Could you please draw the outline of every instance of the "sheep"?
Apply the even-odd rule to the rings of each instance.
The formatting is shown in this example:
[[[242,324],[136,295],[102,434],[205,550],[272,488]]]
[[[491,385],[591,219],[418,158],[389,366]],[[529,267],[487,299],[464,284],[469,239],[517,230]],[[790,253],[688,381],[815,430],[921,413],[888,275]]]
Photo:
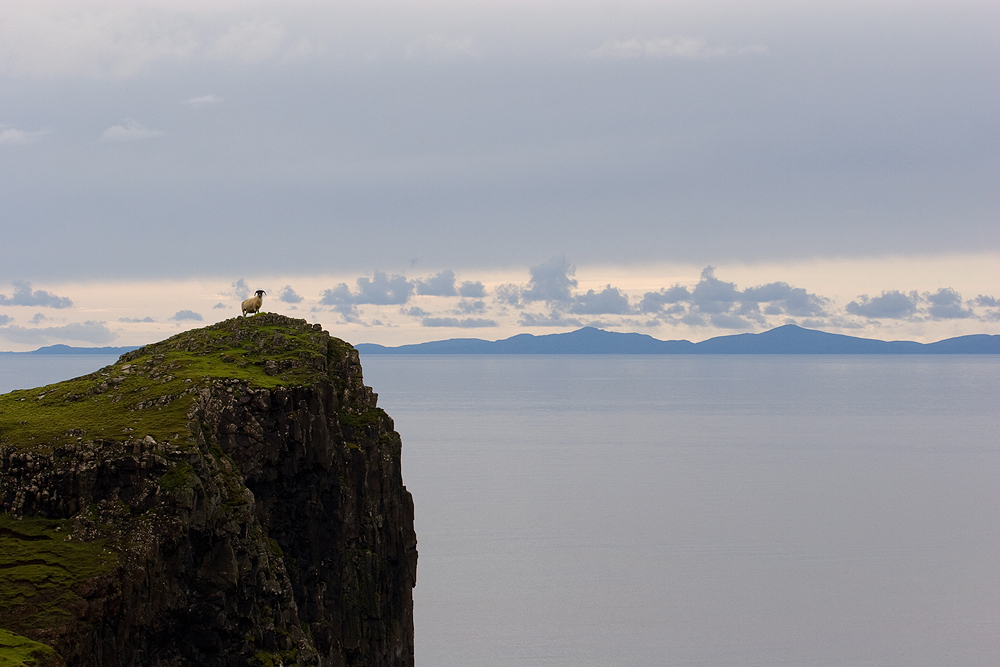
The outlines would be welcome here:
[[[242,302],[241,307],[243,317],[247,317],[247,313],[258,313],[262,305],[262,296],[267,293],[263,290],[257,290],[254,297],[252,297]]]

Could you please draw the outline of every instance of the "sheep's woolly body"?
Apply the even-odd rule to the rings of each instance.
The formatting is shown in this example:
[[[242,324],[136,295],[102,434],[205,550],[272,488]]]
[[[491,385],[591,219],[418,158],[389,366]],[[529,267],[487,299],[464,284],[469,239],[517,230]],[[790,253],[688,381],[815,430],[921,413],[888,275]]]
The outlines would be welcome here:
[[[263,290],[258,290],[256,295],[242,302],[241,307],[244,318],[248,313],[252,313],[256,314],[260,309],[262,305],[262,297],[264,293]]]

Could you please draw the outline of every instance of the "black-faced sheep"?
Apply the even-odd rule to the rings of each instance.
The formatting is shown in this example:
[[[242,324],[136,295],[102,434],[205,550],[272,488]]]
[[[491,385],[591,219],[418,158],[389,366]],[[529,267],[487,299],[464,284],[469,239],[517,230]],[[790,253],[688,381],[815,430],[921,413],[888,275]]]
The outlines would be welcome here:
[[[254,297],[252,297],[242,302],[241,306],[243,318],[249,313],[258,313],[262,305],[262,296],[267,293],[263,290],[257,290]]]

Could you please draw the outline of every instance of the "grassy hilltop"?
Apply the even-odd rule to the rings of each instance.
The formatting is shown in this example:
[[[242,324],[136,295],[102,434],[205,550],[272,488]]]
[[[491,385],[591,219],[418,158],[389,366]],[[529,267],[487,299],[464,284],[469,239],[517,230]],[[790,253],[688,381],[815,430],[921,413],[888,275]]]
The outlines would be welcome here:
[[[22,449],[39,451],[82,440],[119,439],[136,434],[183,444],[186,439],[186,416],[199,390],[215,379],[240,380],[260,389],[311,384],[324,376],[327,356],[345,356],[352,346],[322,333],[318,325],[289,327],[286,318],[264,315],[246,319],[238,318],[180,334],[123,355],[117,363],[85,376],[37,388],[0,395],[0,446],[9,442]],[[17,432],[16,442],[8,435]]]
[[[364,387],[356,350],[315,325],[277,315],[265,314],[212,324],[124,354],[117,363],[80,378],[0,395],[0,665],[117,665],[102,646],[113,644],[134,652],[135,665],[213,664],[211,656],[224,654],[248,664],[316,664],[323,659],[361,664],[391,664],[367,657],[392,650],[412,660],[412,601],[407,602],[415,571],[412,505],[399,476],[399,438],[370,388]],[[318,576],[332,588],[323,599],[306,582]]]

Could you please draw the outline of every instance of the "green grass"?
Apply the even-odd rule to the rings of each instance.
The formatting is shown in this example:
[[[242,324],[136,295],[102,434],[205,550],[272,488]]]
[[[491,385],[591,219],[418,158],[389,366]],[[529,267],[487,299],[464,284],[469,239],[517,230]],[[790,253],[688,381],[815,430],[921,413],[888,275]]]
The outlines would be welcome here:
[[[47,665],[59,665],[64,664],[54,650],[48,646],[0,628],[0,667],[43,667]]]
[[[260,389],[310,384],[325,376],[326,364],[340,362],[352,347],[303,322],[278,315],[263,314],[250,318],[236,318],[181,334],[123,355],[117,363],[85,376],[38,388],[0,395],[0,446],[11,444],[19,448],[43,451],[78,441],[110,440],[117,441],[149,435],[158,440],[176,444],[189,441],[185,419],[194,402],[198,390],[219,379],[235,380]]]
[[[0,514],[0,626],[18,632],[28,632],[33,629],[54,627],[77,621],[75,610],[85,606],[85,601],[76,591],[89,580],[112,571],[118,563],[117,555],[106,547],[104,541],[84,542],[67,539],[72,522],[51,520],[36,517],[16,519],[7,514]]]

